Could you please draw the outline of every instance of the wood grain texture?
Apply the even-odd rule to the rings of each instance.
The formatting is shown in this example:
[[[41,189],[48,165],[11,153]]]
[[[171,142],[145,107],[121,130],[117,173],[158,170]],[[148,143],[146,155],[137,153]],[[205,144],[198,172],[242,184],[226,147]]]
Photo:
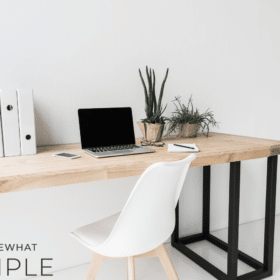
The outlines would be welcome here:
[[[128,259],[127,266],[127,277],[128,275],[127,279],[130,280],[135,280],[135,267],[134,258],[135,257],[131,256],[126,259]]]
[[[85,280],[95,280],[99,271],[101,265],[103,261],[104,257],[95,252],[92,259],[88,269],[87,275]]]
[[[156,162],[170,162],[183,159],[189,155],[188,153],[167,153],[167,143],[195,143],[201,151],[196,153],[197,157],[191,164],[190,168],[233,162],[267,157],[280,154],[280,141],[240,136],[218,133],[210,133],[208,138],[199,133],[197,138],[188,139],[184,138],[168,137],[162,139],[166,143],[165,147],[153,147],[156,151],[155,153],[104,158],[96,158],[83,152],[79,144],[58,145],[38,147],[38,153],[35,155],[0,158],[0,193],[3,193],[73,184],[135,176],[141,175],[147,167]],[[71,160],[51,156],[55,153],[64,151],[80,155],[81,158]],[[140,138],[136,140],[139,145],[141,140]]]
[[[174,268],[171,260],[164,244],[163,244],[157,248],[156,251],[159,259],[167,275],[169,280],[179,280],[179,279],[176,272]]]
[[[158,257],[163,266],[164,269],[167,275],[170,280],[178,280],[178,277],[172,263],[165,246],[166,245],[162,244],[160,246],[152,250],[142,254],[133,256],[123,257],[109,257],[101,255],[95,252],[92,259],[87,272],[86,280],[92,280],[96,279],[98,272],[103,261],[103,260],[114,259],[127,259],[127,279],[130,280],[135,280],[135,264],[134,259],[136,258],[151,257]]]

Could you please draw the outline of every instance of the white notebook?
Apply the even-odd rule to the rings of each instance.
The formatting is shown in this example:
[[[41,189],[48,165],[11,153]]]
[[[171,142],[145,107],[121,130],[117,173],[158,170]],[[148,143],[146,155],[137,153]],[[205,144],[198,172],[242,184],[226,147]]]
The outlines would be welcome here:
[[[168,144],[168,152],[199,152],[199,150],[197,146],[195,145],[197,144],[181,143],[170,143],[172,144]],[[181,146],[186,146],[194,148],[195,149],[192,149],[176,146],[173,144],[183,145]]]

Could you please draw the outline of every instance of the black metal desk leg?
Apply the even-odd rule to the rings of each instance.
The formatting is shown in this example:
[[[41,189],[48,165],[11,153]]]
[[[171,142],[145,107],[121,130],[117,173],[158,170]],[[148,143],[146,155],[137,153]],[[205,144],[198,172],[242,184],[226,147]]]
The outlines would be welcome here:
[[[272,156],[268,158],[267,173],[266,215],[265,220],[265,235],[264,264],[250,256],[238,250],[239,218],[240,188],[240,172],[241,162],[234,162],[230,163],[229,217],[228,244],[209,233],[210,223],[210,166],[204,166],[203,171],[203,232],[184,237],[179,237],[179,203],[176,208],[176,222],[175,229],[172,235],[171,243],[176,249],[199,265],[219,280],[256,280],[263,279],[272,275],[275,217],[276,191],[277,163],[277,156]],[[196,242],[204,240],[210,242],[228,253],[228,260],[227,275],[222,271],[191,250],[187,245]],[[253,268],[254,271],[237,276],[237,271],[238,258],[245,263]]]
[[[210,228],[210,175],[211,173],[210,166],[204,166],[203,169],[203,222],[202,220],[203,228],[203,234],[206,238],[209,234]]]
[[[240,162],[230,162],[230,186],[229,193],[229,216],[228,239],[228,279],[237,279],[237,272],[238,250],[238,245],[239,223],[239,212],[240,190]]]
[[[171,236],[171,245],[174,246],[176,242],[177,244],[179,240],[179,201],[178,201],[175,211],[175,227],[173,232]]]
[[[267,164],[267,180],[266,201],[265,224],[264,257],[264,269],[268,271],[271,276],[273,272],[273,255],[274,239],[275,217],[276,192],[277,165],[278,156],[272,156],[268,157]]]

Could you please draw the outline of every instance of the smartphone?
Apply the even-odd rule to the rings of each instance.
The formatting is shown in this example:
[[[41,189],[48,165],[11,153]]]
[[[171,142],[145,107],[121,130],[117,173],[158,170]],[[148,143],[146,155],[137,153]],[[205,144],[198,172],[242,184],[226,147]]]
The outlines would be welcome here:
[[[61,153],[53,154],[53,156],[55,156],[65,158],[72,159],[79,158],[82,156],[73,154],[63,152]]]

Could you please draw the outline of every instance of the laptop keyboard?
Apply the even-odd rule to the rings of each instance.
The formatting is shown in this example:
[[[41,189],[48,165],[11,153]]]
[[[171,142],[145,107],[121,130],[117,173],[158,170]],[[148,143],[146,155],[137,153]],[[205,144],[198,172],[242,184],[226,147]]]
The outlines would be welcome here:
[[[140,148],[140,147],[134,144],[130,144],[126,145],[118,145],[102,147],[94,148],[86,148],[89,150],[93,152],[98,152],[115,151],[120,150],[135,149]]]

